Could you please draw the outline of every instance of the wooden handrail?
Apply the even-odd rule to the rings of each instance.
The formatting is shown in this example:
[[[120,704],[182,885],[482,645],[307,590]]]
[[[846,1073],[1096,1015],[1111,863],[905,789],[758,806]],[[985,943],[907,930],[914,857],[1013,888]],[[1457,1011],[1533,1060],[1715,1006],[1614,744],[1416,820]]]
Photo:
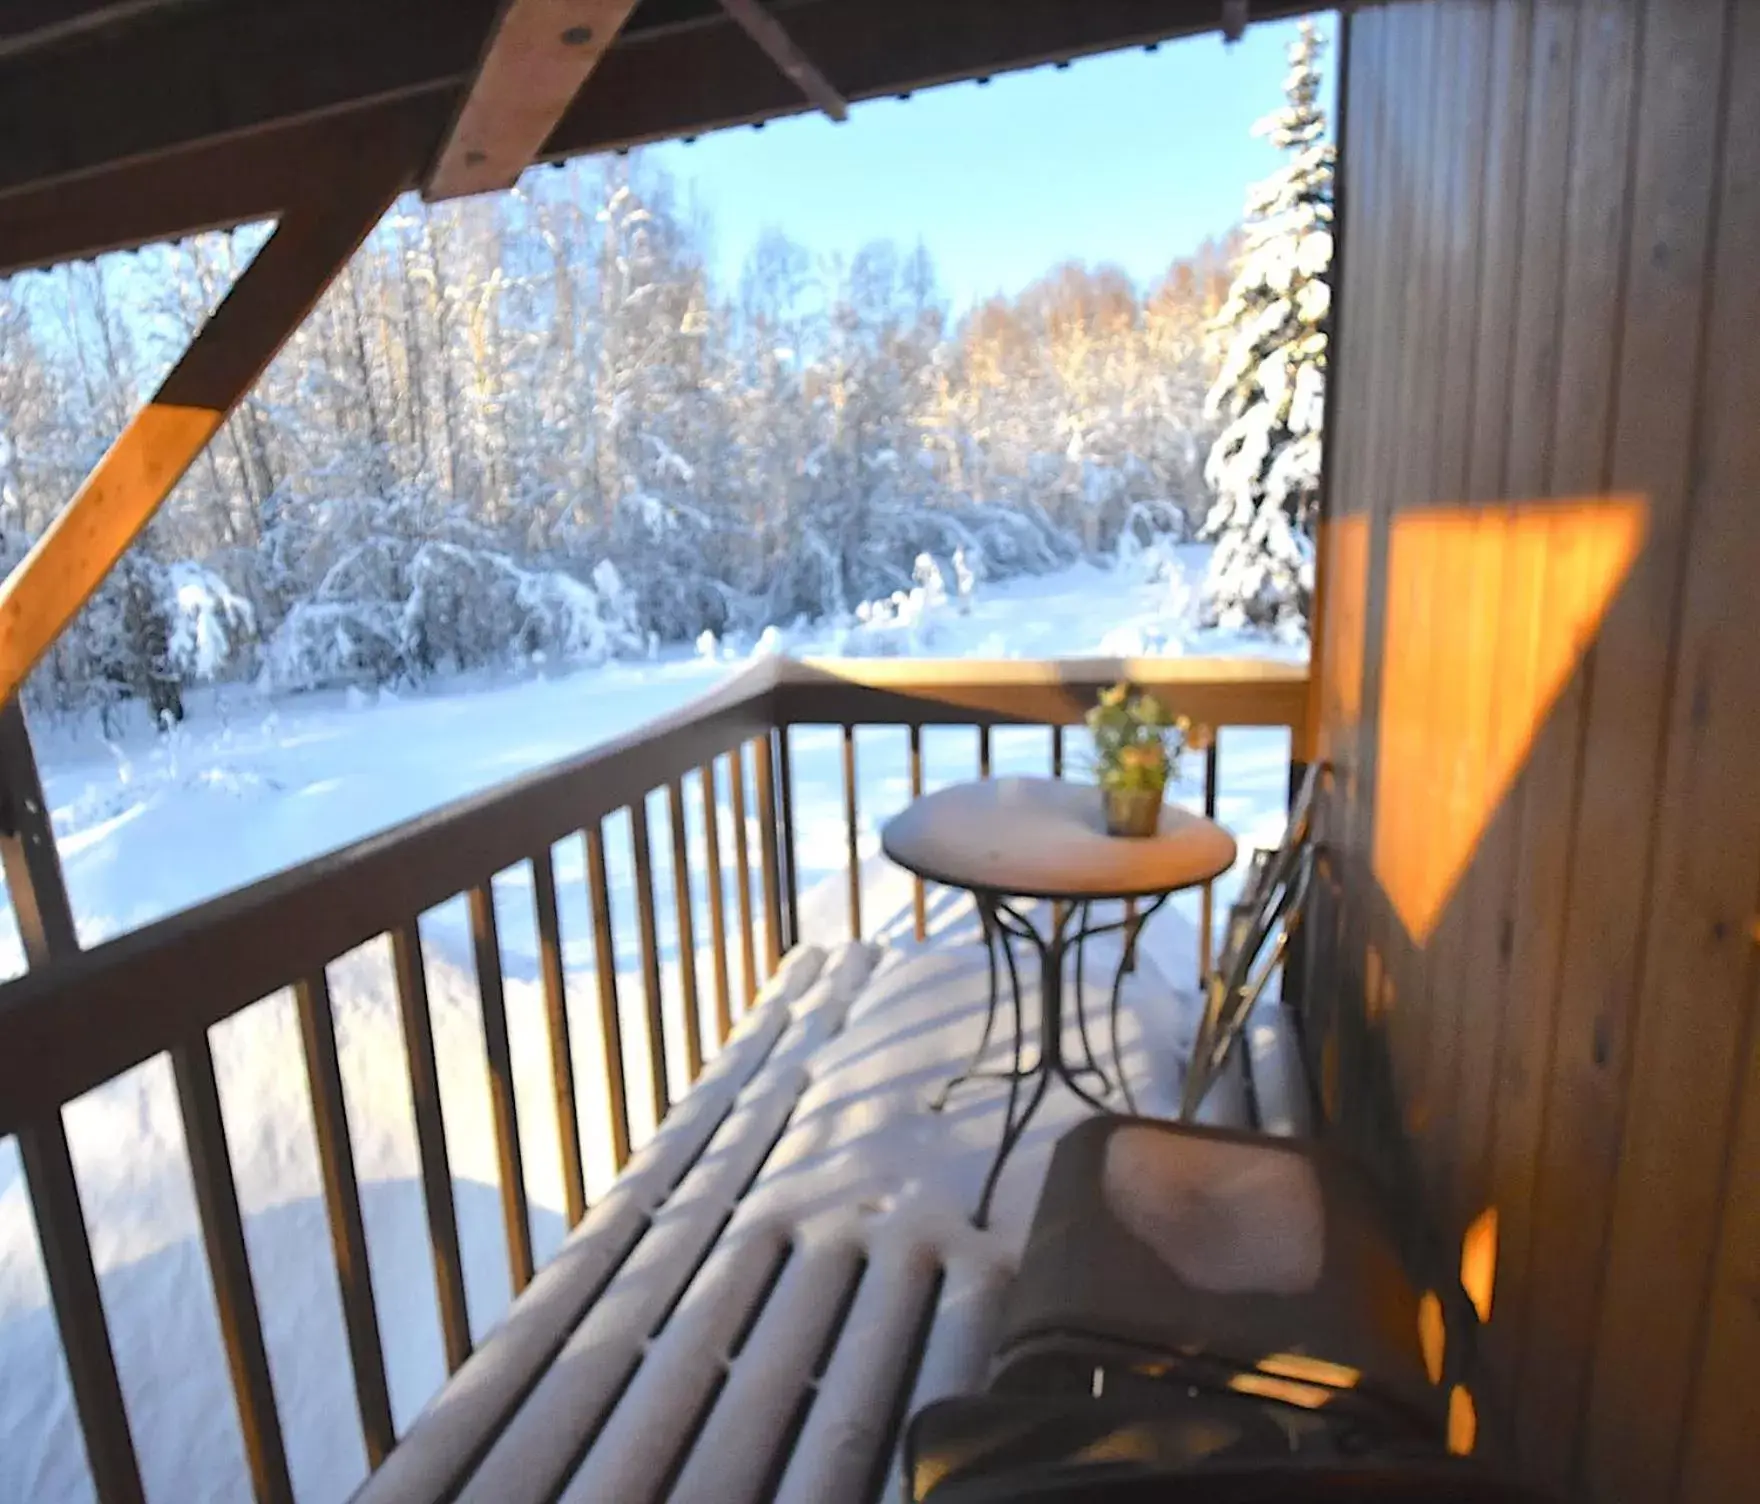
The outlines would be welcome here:
[[[1079,724],[1100,690],[1123,679],[1162,694],[1194,722],[1212,725],[1300,727],[1305,713],[1308,679],[1305,665],[1257,659],[1185,658],[1121,659],[1096,658],[1068,660],[808,660],[779,662],[775,690],[777,724],[844,724],[1070,725]]]
[[[645,795],[649,790],[746,740],[770,734],[775,666],[767,661],[680,710],[572,759],[461,801],[18,978],[0,988],[0,1136],[188,1038],[342,955]]]
[[[1301,725],[1307,682],[1302,666],[1258,660],[1086,659],[1065,661],[764,661],[694,703],[576,758],[451,805],[0,986],[0,1135],[7,1134],[268,995],[492,877],[724,754],[738,779],[748,743],[755,754],[766,957],[772,967],[782,943],[782,876],[793,868],[779,843],[774,733],[793,724],[1062,724],[1078,724],[1098,689],[1123,677],[1161,692],[1183,713],[1211,725]],[[744,798],[734,796],[736,881],[745,897]],[[751,939],[751,917],[742,903],[741,946]]]
[[[790,725],[841,726],[848,914],[852,938],[863,938],[856,769],[856,733],[860,726],[898,725],[906,727],[912,797],[923,792],[922,740],[925,723],[977,728],[976,776],[987,780],[993,773],[993,728],[998,725],[1030,725],[1051,728],[1050,774],[1061,779],[1064,772],[1064,727],[1082,722],[1101,690],[1124,679],[1158,693],[1175,712],[1190,719],[1206,751],[1207,812],[1214,814],[1215,727],[1286,727],[1299,739],[1308,696],[1308,675],[1304,665],[1257,659],[1091,659],[1052,661],[996,660],[787,660],[779,665],[775,699],[778,741],[785,746]],[[912,878],[913,933],[920,942],[928,937],[925,884]],[[1202,898],[1202,949],[1208,951],[1213,895],[1207,885]],[[785,831],[781,862],[791,877],[796,868],[792,827]]]

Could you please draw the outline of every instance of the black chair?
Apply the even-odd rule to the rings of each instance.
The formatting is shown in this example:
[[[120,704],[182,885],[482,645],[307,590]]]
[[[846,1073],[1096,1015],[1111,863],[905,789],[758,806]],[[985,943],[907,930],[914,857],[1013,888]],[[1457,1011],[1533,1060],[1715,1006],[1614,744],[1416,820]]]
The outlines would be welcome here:
[[[1020,1269],[1005,1303],[996,1387],[1085,1391],[1097,1370],[1149,1374],[1201,1388],[1289,1397],[1331,1407],[1382,1440],[1434,1442],[1444,1434],[1447,1401],[1427,1364],[1419,1336],[1421,1300],[1378,1194],[1350,1163],[1324,1145],[1159,1120],[1095,1117],[1066,1135],[1054,1151]]]
[[[1108,1394],[1097,1399],[1035,1399],[1012,1395],[961,1396],[932,1403],[911,1420],[904,1442],[904,1499],[912,1504],[1271,1504],[1544,1504],[1539,1496],[1509,1484],[1469,1461],[1419,1452],[1356,1455],[1303,1411],[1278,1414],[1273,1404],[1198,1393],[1178,1397]]]

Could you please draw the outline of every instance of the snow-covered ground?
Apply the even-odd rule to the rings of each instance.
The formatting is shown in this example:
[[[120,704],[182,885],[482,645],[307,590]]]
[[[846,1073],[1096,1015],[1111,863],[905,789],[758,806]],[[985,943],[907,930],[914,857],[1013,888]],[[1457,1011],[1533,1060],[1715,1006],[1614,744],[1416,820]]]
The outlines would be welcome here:
[[[1139,564],[1119,571],[1083,565],[1051,576],[980,587],[970,603],[903,600],[855,625],[776,632],[757,645],[707,644],[635,663],[454,682],[395,697],[322,694],[270,701],[240,687],[193,699],[190,719],[169,738],[143,732],[108,745],[88,726],[37,726],[38,751],[83,941],[94,943],[625,731],[705,691],[753,650],[911,652],[953,656],[1045,657],[1097,652],[1265,653],[1266,644],[1187,630],[1190,590]],[[167,1066],[160,1059],[87,1096],[65,1113],[149,1498],[232,1500],[248,1493]],[[302,1501],[342,1498],[364,1474],[292,1003],[269,998],[213,1031],[222,1095],[296,1489]],[[444,1376],[407,1088],[385,944],[378,941],[331,966],[344,1077],[397,1422],[406,1426]],[[13,1143],[0,1140],[0,1501],[84,1499],[91,1495]],[[484,1334],[509,1304],[480,1020],[460,901],[422,917],[472,1327]],[[527,875],[522,868],[496,880],[527,1183],[540,1262],[561,1245],[563,1204]],[[806,894],[807,933],[841,934],[844,849],[840,737],[804,727],[792,736],[799,865]],[[590,1196],[610,1182],[580,841],[572,838],[555,851]],[[903,731],[869,730],[858,738],[861,846],[871,870],[868,933],[896,933],[909,911],[876,855],[879,825],[909,797]],[[1285,734],[1241,731],[1223,737],[1221,818],[1248,843],[1277,834],[1288,748]],[[632,934],[627,917],[619,923],[632,1112],[639,1140],[651,1127]],[[1160,971],[1183,984],[1193,975],[1192,902],[1171,908],[1149,937]],[[925,738],[926,778],[932,786],[976,771],[975,733],[932,729]],[[1046,770],[1048,733],[1013,729],[995,735],[996,772]],[[607,826],[614,914],[633,916],[623,821]],[[664,808],[653,810],[662,942],[673,936]],[[22,966],[9,913],[0,929],[0,968]],[[697,936],[707,937],[706,896],[699,883]],[[676,953],[666,983],[676,1005]]]

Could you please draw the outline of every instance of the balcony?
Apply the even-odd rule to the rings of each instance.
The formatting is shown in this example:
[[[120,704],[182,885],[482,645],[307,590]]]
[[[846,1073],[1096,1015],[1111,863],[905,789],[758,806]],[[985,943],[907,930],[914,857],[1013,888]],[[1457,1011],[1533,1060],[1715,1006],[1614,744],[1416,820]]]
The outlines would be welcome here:
[[[989,1231],[968,1220],[1000,1131],[1005,1091],[972,1086],[936,1115],[925,1104],[979,1044],[987,996],[986,955],[964,896],[917,884],[864,848],[863,831],[928,783],[1072,765],[1064,730],[1121,674],[1151,686],[1205,733],[1190,793],[1222,811],[1280,800],[1308,686],[1303,669],[1254,661],[812,664],[772,660],[642,731],[30,974],[0,991],[0,1135],[16,1134],[93,1474],[106,1495],[138,1495],[163,1445],[225,1447],[233,1422],[217,1405],[211,1437],[155,1437],[142,1381],[140,1273],[125,1260],[92,1260],[111,1232],[82,1215],[73,1163],[116,1077],[168,1066],[225,1363],[206,1382],[233,1401],[250,1485],[261,1499],[338,1496],[371,1467],[360,1499],[896,1498],[894,1448],[903,1418],[931,1397],[982,1386],[991,1330],[1054,1142],[1081,1110],[1054,1093],[1006,1169]],[[1185,1015],[1213,904],[1207,892],[1165,917],[1125,987],[1119,1057],[1146,1112],[1175,1108]],[[241,1184],[238,1135],[259,1131],[278,1090],[309,1122],[330,1259],[302,1271],[271,1230],[310,1190]],[[460,1119],[435,1041],[439,995],[461,980],[434,938],[434,911],[459,912],[487,1073],[487,1114]],[[348,1106],[365,1072],[406,1096],[418,1174],[400,1184],[356,1171],[368,1154]],[[300,1051],[243,1103],[227,1031],[290,990]],[[1275,1126],[1300,1126],[1300,1065],[1274,1037],[1260,1046],[1258,1111]],[[842,851],[801,839],[802,804],[829,796],[840,779]],[[516,926],[535,936],[535,976],[509,975]],[[504,1262],[512,1306],[485,1320],[489,1289]],[[1099,940],[1083,963],[1109,979],[1121,958]],[[1220,1091],[1213,1111],[1245,1121],[1240,1092]],[[323,1372],[325,1322],[346,1334]],[[896,794],[889,809],[861,807],[875,786]],[[1004,1064],[1009,1031],[998,1028],[988,1064]],[[497,1208],[505,1252],[484,1245]]]

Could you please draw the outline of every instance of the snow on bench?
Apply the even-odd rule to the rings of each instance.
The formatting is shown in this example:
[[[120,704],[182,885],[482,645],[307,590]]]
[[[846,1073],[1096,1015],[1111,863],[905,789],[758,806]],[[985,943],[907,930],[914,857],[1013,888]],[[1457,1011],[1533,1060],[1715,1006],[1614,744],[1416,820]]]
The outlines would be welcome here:
[[[1003,1293],[1020,1252],[1052,1144],[1088,1111],[1069,1092],[1053,1089],[1005,1171],[988,1231],[968,1220],[1001,1132],[1007,1091],[995,1083],[964,1087],[941,1114],[925,1104],[978,1044],[988,975],[974,926],[956,926],[926,944],[804,946],[792,953],[730,1042],[500,1325],[434,1400],[356,1497],[360,1504],[714,1501],[876,1499],[898,1485],[893,1447],[903,1417],[935,1396],[983,1385]],[[1146,961],[1127,981],[1120,1046],[1143,1112],[1172,1112],[1191,1005]],[[986,1065],[1006,1065],[1013,1043],[1006,999]],[[1111,976],[1117,952],[1096,942],[1089,975]]]

